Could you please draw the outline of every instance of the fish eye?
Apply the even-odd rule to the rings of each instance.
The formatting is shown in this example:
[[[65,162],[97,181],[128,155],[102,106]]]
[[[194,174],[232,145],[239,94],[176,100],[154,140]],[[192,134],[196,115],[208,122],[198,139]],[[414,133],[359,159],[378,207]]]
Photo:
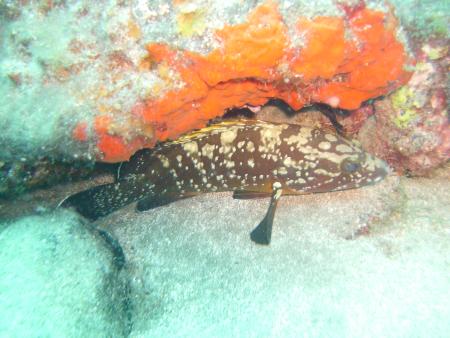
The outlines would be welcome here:
[[[352,173],[360,169],[361,166],[359,162],[354,161],[354,160],[347,159],[343,161],[341,168],[344,171],[348,173]]]

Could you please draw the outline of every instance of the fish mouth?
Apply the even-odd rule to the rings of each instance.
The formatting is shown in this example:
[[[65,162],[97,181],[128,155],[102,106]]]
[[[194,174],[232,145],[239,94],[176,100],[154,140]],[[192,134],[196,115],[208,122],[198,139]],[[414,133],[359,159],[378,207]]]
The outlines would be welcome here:
[[[377,158],[376,159],[376,164],[378,168],[382,168],[381,169],[384,173],[383,177],[388,176],[389,176],[394,172],[392,168],[388,165],[388,163],[381,159]]]
[[[368,162],[366,162],[369,166],[365,168],[368,169],[368,174],[370,179],[372,179],[367,182],[368,185],[375,184],[379,182],[388,176],[392,175],[393,171],[385,161],[374,156],[369,155],[368,158]]]
[[[390,175],[393,171],[390,167],[387,162],[379,158],[374,155],[368,154],[366,154],[365,159],[365,163],[364,167],[368,170],[373,172],[375,176],[380,176],[384,177]]]

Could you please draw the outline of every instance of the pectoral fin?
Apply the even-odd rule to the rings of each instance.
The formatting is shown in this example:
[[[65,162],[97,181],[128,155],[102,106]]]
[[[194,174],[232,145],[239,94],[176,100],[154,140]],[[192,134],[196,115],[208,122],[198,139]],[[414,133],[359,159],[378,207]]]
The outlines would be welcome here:
[[[258,244],[265,245],[270,244],[272,231],[272,227],[276,208],[278,201],[282,194],[281,183],[277,182],[273,184],[273,190],[269,207],[266,214],[264,218],[254,230],[250,233],[251,240]]]
[[[251,199],[266,198],[271,196],[271,193],[254,191],[240,190],[235,190],[233,193],[233,199]]]

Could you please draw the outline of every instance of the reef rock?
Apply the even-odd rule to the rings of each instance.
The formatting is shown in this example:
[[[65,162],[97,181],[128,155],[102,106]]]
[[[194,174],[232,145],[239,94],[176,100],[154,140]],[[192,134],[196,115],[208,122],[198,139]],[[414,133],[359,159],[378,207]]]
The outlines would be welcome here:
[[[387,161],[400,172],[416,175],[424,175],[450,159],[450,127],[447,103],[448,98],[447,79],[447,70],[449,66],[448,46],[442,42],[436,41],[431,45],[427,43],[422,46],[414,72],[408,83],[384,99],[374,103],[376,113],[375,118],[368,120],[360,133],[360,138],[366,148]]]

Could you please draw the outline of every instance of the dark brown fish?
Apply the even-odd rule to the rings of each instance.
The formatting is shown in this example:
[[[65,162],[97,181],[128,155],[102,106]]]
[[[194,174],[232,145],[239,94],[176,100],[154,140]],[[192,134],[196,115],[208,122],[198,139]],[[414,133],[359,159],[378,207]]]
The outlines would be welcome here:
[[[72,195],[62,202],[63,207],[73,207],[82,215],[92,220],[106,215],[128,204],[138,201],[137,210],[146,210],[185,198],[208,192],[234,191],[234,198],[248,198],[271,197],[271,203],[264,219],[251,235],[252,240],[261,244],[269,244],[273,219],[277,202],[281,195],[303,194],[335,191],[360,187],[378,182],[388,173],[388,167],[384,162],[365,152],[352,142],[337,135],[320,130],[296,125],[267,123],[268,122],[240,120],[220,123],[194,132],[174,141],[162,144],[154,149],[141,151],[122,165],[116,183],[103,185]]]

